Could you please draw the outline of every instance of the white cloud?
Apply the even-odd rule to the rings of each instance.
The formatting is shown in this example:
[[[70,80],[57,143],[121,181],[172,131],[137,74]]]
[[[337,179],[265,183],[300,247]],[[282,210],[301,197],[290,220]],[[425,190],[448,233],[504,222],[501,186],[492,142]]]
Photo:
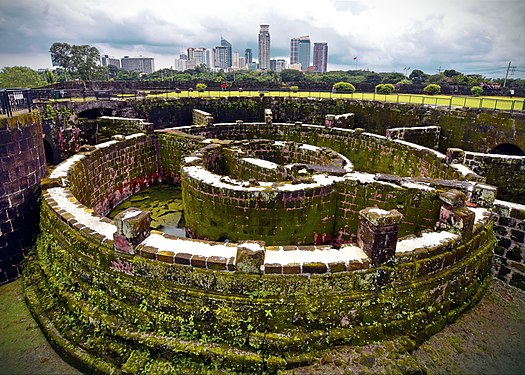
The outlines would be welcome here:
[[[156,67],[171,66],[182,48],[193,46],[212,47],[218,45],[221,34],[241,53],[249,46],[257,56],[257,35],[260,24],[270,24],[272,54],[281,56],[289,53],[290,38],[302,35],[310,35],[312,41],[329,42],[329,65],[350,69],[354,67],[353,57],[358,56],[359,67],[379,71],[401,70],[405,66],[416,67],[431,73],[439,66],[473,72],[504,66],[510,61],[522,68],[525,64],[523,16],[525,12],[525,2],[521,0],[425,0],[319,0],[314,3],[295,0],[236,0],[219,2],[215,0],[183,1],[150,0],[146,2],[133,0],[45,0],[38,2],[28,0],[0,1],[0,34],[4,37],[0,48],[0,62],[4,65],[28,65],[34,67],[49,66],[48,49],[54,41],[96,45],[102,52],[117,56],[140,54],[156,57]]]

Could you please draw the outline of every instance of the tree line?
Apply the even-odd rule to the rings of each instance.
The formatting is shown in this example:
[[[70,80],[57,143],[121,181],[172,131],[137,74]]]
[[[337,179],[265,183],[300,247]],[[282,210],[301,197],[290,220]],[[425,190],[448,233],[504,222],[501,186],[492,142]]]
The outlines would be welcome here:
[[[112,65],[106,67],[100,66],[100,53],[96,47],[85,45],[71,45],[67,43],[55,42],[49,49],[55,69],[39,73],[29,68],[17,66],[3,68],[0,74],[0,88],[19,87],[40,87],[50,84],[72,80],[124,80],[169,81],[191,84],[202,82],[232,85],[239,87],[246,86],[277,87],[286,87],[290,85],[297,85],[301,87],[314,86],[331,86],[338,82],[346,82],[354,84],[369,84],[375,86],[382,84],[425,84],[476,86],[488,83],[498,85],[503,84],[503,79],[491,79],[478,74],[467,74],[451,69],[435,74],[427,74],[421,70],[415,69],[407,76],[398,72],[377,72],[365,70],[331,71],[325,73],[303,72],[295,70],[286,69],[280,72],[268,71],[248,71],[242,70],[233,72],[219,71],[211,71],[209,67],[203,65],[182,72],[167,68],[161,69],[149,74],[144,74],[134,71],[127,71]],[[525,88],[525,79],[509,79],[506,84],[514,87]]]

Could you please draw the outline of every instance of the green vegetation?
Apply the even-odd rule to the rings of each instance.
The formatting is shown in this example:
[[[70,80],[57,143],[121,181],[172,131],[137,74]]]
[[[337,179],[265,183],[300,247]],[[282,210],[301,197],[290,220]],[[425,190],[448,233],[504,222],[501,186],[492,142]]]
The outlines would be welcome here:
[[[299,91],[298,90],[298,86],[290,86],[290,91],[295,92]]]
[[[202,83],[197,83],[196,86],[196,90],[200,92],[204,92],[206,90],[207,86],[206,84]]]
[[[395,89],[394,85],[390,84],[378,84],[380,85],[376,85],[375,90],[376,93],[383,94],[390,94],[395,91]]]
[[[0,73],[0,88],[35,88],[47,85],[46,84],[46,81],[41,78],[39,74],[35,71],[28,67],[20,66],[14,66],[12,67],[4,67]]]
[[[99,66],[100,54],[97,48],[89,45],[70,45],[67,43],[54,42],[50,49],[53,62],[62,68],[65,80],[69,79],[78,78],[84,80],[104,79],[106,69]]]
[[[355,86],[348,82],[338,82],[334,84],[333,87],[332,91],[336,92],[337,93],[351,93],[355,92]]]
[[[441,91],[441,87],[437,84],[428,84],[423,90],[424,93],[430,95],[436,95],[440,93]]]
[[[473,86],[470,90],[473,96],[480,96],[483,92],[484,91],[482,87],[478,86]]]

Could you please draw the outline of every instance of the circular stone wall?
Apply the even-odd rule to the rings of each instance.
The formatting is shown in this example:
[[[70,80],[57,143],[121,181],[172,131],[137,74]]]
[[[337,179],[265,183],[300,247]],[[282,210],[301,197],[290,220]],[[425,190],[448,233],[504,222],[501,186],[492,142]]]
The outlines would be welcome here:
[[[479,300],[489,282],[493,240],[488,201],[477,198],[493,191],[468,170],[444,164],[444,155],[410,144],[360,132],[298,124],[230,124],[215,126],[202,126],[158,132],[153,136],[130,136],[102,144],[61,164],[45,182],[41,210],[41,233],[34,258],[25,271],[26,296],[32,311],[49,339],[88,372],[195,372],[219,368],[231,372],[275,372],[309,363],[323,350],[340,343],[357,345],[388,338],[402,338],[408,348],[413,348]],[[341,176],[314,170],[311,176],[337,181],[334,191],[337,196],[331,239],[325,238],[324,245],[267,245],[262,241],[219,242],[182,238],[147,230],[147,213],[131,209],[114,222],[95,213],[92,208],[102,212],[147,184],[160,180],[188,184],[213,198],[212,202],[241,199],[241,195],[228,196],[222,188],[188,175],[196,167],[211,173],[225,172],[221,166],[237,166],[241,153],[264,148],[274,153],[279,146],[276,142],[295,141],[282,147],[314,152],[320,146],[344,168],[351,164],[375,168],[363,158],[365,151],[379,174],[345,170]],[[240,176],[247,171],[267,172],[257,153],[248,156]],[[248,138],[253,133],[272,141],[237,143],[226,140]],[[271,188],[295,185],[276,176]],[[231,159],[232,163],[217,163],[216,154]],[[238,185],[223,181],[234,194]],[[244,188],[260,187],[260,178]],[[386,174],[390,162],[400,162],[389,170],[395,174]],[[298,158],[302,163],[323,160]],[[273,159],[285,164],[296,159]]]
[[[211,144],[200,149],[192,155],[184,159],[181,176],[185,214],[185,226],[192,237],[205,238],[211,240],[254,240],[265,241],[267,245],[293,245],[329,243],[332,239],[332,234],[335,221],[337,196],[336,185],[344,180],[343,176],[352,170],[352,165],[347,158],[329,149],[291,142],[258,140],[223,144]]]

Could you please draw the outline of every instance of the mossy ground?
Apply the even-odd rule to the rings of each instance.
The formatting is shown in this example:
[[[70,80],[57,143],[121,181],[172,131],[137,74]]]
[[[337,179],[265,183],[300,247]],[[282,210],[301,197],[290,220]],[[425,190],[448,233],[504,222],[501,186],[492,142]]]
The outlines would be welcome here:
[[[494,280],[480,303],[464,315],[455,323],[448,326],[410,354],[402,352],[407,344],[401,340],[358,347],[342,346],[324,353],[315,364],[289,371],[294,374],[320,374],[359,373],[366,374],[389,373],[468,374],[523,374],[525,367],[525,347],[523,339],[525,335],[525,292],[516,289]],[[24,301],[21,280],[0,287],[0,374],[43,374],[47,373],[70,374],[79,372],[63,362],[46,341],[29,312]]]
[[[78,374],[78,371],[63,361],[53,350],[44,337],[26,305],[24,299],[21,279],[0,287],[0,374]]]

